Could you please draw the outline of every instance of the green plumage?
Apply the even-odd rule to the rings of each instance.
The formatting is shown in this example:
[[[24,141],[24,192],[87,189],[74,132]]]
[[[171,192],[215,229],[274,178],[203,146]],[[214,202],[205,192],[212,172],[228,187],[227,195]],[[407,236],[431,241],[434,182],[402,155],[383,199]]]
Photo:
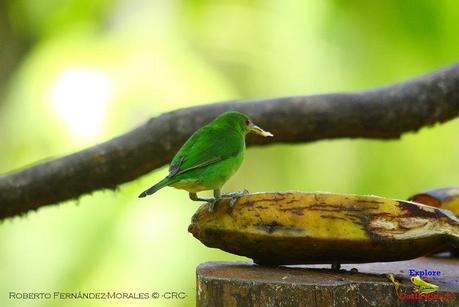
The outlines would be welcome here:
[[[138,197],[144,197],[151,194],[166,186],[170,186],[188,191],[192,194],[202,191],[209,190],[214,190],[217,198],[220,194],[220,190],[223,185],[239,168],[244,158],[245,150],[245,137],[248,132],[252,131],[265,136],[271,136],[271,134],[254,125],[245,115],[237,112],[226,112],[207,125],[197,130],[185,143],[177,153],[171,162],[169,170],[169,175],[158,183],[142,193]]]

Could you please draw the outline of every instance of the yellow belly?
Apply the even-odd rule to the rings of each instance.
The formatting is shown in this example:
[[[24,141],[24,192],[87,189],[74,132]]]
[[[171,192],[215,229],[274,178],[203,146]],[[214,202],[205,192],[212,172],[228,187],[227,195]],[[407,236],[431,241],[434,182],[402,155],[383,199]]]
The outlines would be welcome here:
[[[192,193],[195,193],[207,190],[209,190],[209,188],[201,185],[194,180],[192,179],[186,180],[188,179],[184,179],[170,185],[172,187],[179,189],[185,190]]]
[[[194,169],[179,175],[178,181],[169,185],[175,188],[182,189],[194,193],[210,190],[220,189],[224,184],[237,170],[241,164],[243,159],[243,151],[241,154],[212,164],[202,168]]]

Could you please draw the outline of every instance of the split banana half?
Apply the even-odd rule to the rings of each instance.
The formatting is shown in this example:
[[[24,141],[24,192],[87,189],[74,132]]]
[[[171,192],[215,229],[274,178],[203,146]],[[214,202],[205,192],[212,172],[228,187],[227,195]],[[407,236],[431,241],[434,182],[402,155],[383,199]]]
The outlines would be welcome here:
[[[258,193],[241,196],[232,207],[228,198],[218,202],[213,212],[209,212],[207,204],[202,205],[193,216],[189,231],[206,246],[218,248],[231,253],[252,258],[256,263],[273,265],[286,264],[303,264],[322,263],[326,264],[355,263],[405,260],[448,249],[452,246],[459,246],[459,220],[449,211],[409,201],[395,200],[372,196],[320,193],[284,192],[286,193]]]

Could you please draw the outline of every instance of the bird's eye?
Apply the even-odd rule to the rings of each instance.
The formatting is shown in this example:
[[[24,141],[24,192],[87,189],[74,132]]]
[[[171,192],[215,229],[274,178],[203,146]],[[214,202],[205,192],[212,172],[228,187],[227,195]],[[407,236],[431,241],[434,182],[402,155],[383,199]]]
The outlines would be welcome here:
[[[248,126],[250,125],[250,123],[249,119],[246,119],[245,121],[245,125]]]

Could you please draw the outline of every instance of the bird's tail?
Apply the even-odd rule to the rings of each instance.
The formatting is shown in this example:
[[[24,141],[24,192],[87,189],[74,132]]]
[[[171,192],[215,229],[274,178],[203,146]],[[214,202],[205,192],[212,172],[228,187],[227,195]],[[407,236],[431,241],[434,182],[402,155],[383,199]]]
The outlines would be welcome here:
[[[143,192],[137,197],[142,198],[153,194],[162,188],[173,182],[172,181],[171,178],[167,177],[164,178],[164,179],[159,182]]]

